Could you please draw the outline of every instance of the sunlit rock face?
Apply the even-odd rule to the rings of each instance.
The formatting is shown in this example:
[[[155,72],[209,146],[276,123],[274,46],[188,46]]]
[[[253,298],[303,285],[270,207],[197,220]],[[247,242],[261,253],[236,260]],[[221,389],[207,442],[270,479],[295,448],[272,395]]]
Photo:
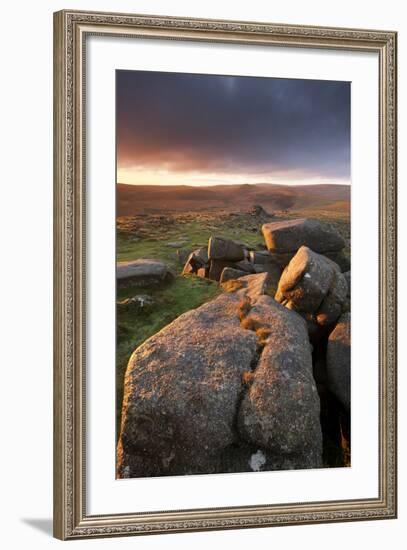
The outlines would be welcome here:
[[[310,365],[310,347],[304,322],[301,317],[276,303],[271,297],[266,296],[268,273],[240,277],[234,292],[226,292],[214,300],[182,315],[135,350],[130,359],[126,373],[117,469],[117,477],[131,477],[315,467],[321,466],[321,442],[318,401]],[[289,435],[281,428],[284,412],[280,407],[286,407],[293,425]],[[286,354],[272,351],[278,341],[288,337],[289,347]],[[293,374],[300,376],[298,386],[282,383],[284,369],[288,381]],[[278,373],[281,377],[279,395],[268,387]],[[264,426],[266,435],[262,440],[257,436],[256,421]],[[260,334],[262,328],[274,331],[267,341]],[[262,388],[261,408],[255,397],[258,388]],[[311,407],[304,424],[304,406]],[[278,416],[271,418],[269,412],[272,408]],[[296,421],[302,416],[302,424]],[[303,436],[304,429],[310,433]]]
[[[273,261],[282,267],[287,266],[291,260],[302,246],[306,246],[315,252],[326,255],[341,265],[345,271],[349,269],[349,262],[343,255],[342,250],[346,243],[344,239],[337,230],[328,224],[321,224],[318,220],[303,218],[287,220],[263,224],[262,231],[269,254]]]
[[[312,328],[312,322],[317,326],[329,326],[335,323],[347,305],[348,287],[347,281],[337,265],[331,260],[303,245],[295,255],[285,269],[280,279],[275,297],[278,302],[306,317]]]
[[[255,371],[252,385],[244,397],[239,412],[239,431],[249,441],[268,451],[273,456],[292,460],[292,467],[321,467],[322,437],[319,421],[320,405],[313,375],[311,349],[305,322],[299,315],[279,305],[270,296],[261,296],[255,301],[246,318],[246,323],[251,324],[266,339]]]
[[[319,221],[311,219],[301,218],[300,219],[288,220],[263,224],[262,229],[268,251],[278,254],[295,253],[302,246],[306,246],[317,252],[323,253],[340,251],[345,245],[345,240],[334,228],[322,225]]]

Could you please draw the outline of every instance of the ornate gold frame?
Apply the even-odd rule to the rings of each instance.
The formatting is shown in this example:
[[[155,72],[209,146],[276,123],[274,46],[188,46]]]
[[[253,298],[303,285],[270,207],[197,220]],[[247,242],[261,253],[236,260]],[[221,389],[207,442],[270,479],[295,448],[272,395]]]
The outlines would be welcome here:
[[[391,518],[396,518],[396,42],[396,32],[282,25],[250,22],[227,21],[72,11],[54,13],[54,279],[54,535],[61,539],[192,531]],[[187,510],[183,511],[92,516],[86,515],[85,472],[85,363],[84,359],[85,339],[85,194],[83,100],[84,52],[86,36],[91,34],[225,42],[370,51],[378,53],[379,63],[379,205],[379,392],[379,497],[374,499],[319,502],[314,503]]]

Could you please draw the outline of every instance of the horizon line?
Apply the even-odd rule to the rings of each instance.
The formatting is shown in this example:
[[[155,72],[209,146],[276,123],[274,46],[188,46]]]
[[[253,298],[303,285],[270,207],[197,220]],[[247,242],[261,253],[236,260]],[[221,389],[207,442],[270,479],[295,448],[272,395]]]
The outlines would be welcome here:
[[[168,184],[129,183],[125,182],[116,182],[116,185],[125,185],[135,187],[141,186],[158,187],[177,187],[200,188],[204,187],[235,186],[244,186],[267,185],[273,186],[294,187],[305,187],[309,186],[313,187],[330,185],[328,186],[342,186],[351,187],[351,181],[347,182],[339,183],[328,182],[322,183],[281,183],[261,182],[231,183],[197,184],[184,184],[180,183]]]

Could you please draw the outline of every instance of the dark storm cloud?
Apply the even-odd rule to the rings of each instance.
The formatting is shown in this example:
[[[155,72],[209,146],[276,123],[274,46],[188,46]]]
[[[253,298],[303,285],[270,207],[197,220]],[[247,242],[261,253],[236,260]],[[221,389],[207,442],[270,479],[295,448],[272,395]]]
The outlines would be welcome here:
[[[343,82],[181,74],[131,71],[117,71],[117,137],[119,166],[136,166],[144,169],[157,167],[173,171],[195,170],[204,172],[265,174],[277,171],[292,171],[329,178],[350,178],[350,83]]]

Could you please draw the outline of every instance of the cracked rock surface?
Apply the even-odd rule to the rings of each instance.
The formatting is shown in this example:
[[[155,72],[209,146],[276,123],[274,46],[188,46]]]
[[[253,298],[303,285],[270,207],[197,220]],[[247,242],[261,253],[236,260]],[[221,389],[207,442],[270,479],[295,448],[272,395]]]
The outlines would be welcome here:
[[[312,359],[306,324],[300,316],[278,304],[270,296],[261,296],[253,304],[245,320],[265,338],[264,346],[254,373],[253,381],[242,402],[239,412],[239,432],[247,440],[263,449],[267,449],[279,466],[291,468],[313,468],[322,466],[322,437],[319,419],[320,403],[312,371]]]
[[[279,305],[270,297],[266,296],[268,273],[240,277],[237,291],[224,293],[214,300],[182,315],[136,349],[130,358],[126,374],[121,429],[118,446],[117,477],[128,477],[245,471],[269,469],[317,467],[321,465],[320,433],[318,399],[312,377],[311,352],[304,321],[295,313]],[[272,330],[276,336],[266,338],[256,333],[260,328]],[[256,328],[244,321],[247,316],[257,322]],[[282,340],[288,338],[289,346],[283,350]],[[258,434],[259,424],[265,429],[263,437]],[[242,303],[248,304],[242,315]],[[294,374],[299,382],[294,384]]]

